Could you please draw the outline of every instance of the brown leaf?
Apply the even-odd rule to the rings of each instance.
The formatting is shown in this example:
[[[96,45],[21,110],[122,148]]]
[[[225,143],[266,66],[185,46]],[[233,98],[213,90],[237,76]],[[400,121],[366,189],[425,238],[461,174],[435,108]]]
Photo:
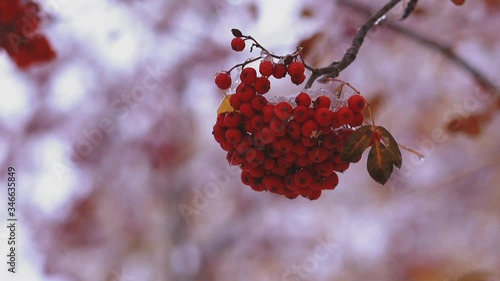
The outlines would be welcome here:
[[[377,126],[376,130],[380,132],[381,134],[382,139],[387,147],[387,148],[392,155],[393,160],[393,164],[398,168],[401,168],[402,164],[402,156],[398,145],[394,138],[389,132],[388,130],[383,127],[379,126]]]
[[[393,160],[391,152],[380,142],[374,142],[368,156],[367,167],[369,173],[372,178],[379,183],[383,185],[387,182],[391,175],[393,170]]]
[[[373,134],[372,127],[371,125],[366,125],[361,127],[350,135],[346,140],[343,146],[341,154],[341,160],[345,163],[349,163],[354,161],[358,159],[369,145]]]

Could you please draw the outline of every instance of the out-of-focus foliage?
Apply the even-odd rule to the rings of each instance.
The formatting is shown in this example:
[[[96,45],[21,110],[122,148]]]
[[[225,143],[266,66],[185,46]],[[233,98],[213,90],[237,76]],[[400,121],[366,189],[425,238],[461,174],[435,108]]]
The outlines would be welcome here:
[[[483,91],[465,71],[435,52],[384,28],[387,22],[398,22],[405,8],[400,4],[369,33],[355,62],[339,76],[356,87],[370,102],[376,118],[400,142],[425,154],[425,160],[403,151],[403,165],[383,187],[370,178],[363,163],[355,164],[341,176],[341,185],[316,201],[296,200],[256,192],[241,184],[238,167],[231,167],[210,133],[222,96],[213,83],[215,73],[242,61],[248,54],[235,53],[230,49],[231,28],[238,28],[255,37],[269,49],[279,53],[292,53],[299,44],[305,47],[304,60],[315,66],[324,66],[341,57],[366,16],[332,1],[248,1],[238,0],[176,1],[143,0],[137,1],[40,1],[48,19],[43,30],[58,55],[57,60],[22,71],[4,53],[0,53],[0,162],[3,167],[14,166],[20,173],[19,202],[23,228],[20,240],[21,272],[28,280],[90,280],[95,281],[178,280],[493,280],[500,272],[500,179],[498,155],[499,120],[490,107],[497,99]],[[498,84],[500,10],[497,1],[468,1],[460,8],[447,1],[420,1],[414,13],[402,24],[450,47]],[[447,129],[454,119],[465,123],[486,111],[492,112],[487,124],[472,138],[467,134],[454,134]],[[272,86],[284,96],[297,94],[302,89],[286,83]],[[386,1],[361,1],[376,10]],[[466,275],[477,270],[488,275]]]

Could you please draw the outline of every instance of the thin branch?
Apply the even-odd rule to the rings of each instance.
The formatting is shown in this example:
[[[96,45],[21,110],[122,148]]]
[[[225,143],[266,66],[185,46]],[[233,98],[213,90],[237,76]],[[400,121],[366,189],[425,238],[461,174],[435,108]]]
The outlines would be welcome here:
[[[418,0],[410,0],[410,1],[406,7],[403,15],[401,19],[402,20],[406,19],[415,9],[418,2]]]
[[[452,48],[439,43],[416,32],[393,22],[389,22],[384,26],[426,47],[436,51],[469,73],[475,80],[478,84],[482,86],[485,90],[494,95],[500,95],[500,89],[482,73],[464,59],[456,54],[452,49]],[[361,4],[350,1],[340,0],[339,2],[346,6],[361,12],[369,14],[371,9]]]
[[[315,80],[321,76],[326,76],[323,78],[334,78],[338,77],[339,73],[351,64],[355,60],[358,53],[369,30],[374,26],[377,21],[381,18],[389,11],[398,4],[402,0],[392,0],[379,10],[379,11],[369,18],[367,22],[359,29],[357,34],[354,38],[352,42],[351,46],[346,52],[340,61],[336,61],[326,67],[322,68],[313,69],[312,73],[305,86],[306,89],[311,87]]]

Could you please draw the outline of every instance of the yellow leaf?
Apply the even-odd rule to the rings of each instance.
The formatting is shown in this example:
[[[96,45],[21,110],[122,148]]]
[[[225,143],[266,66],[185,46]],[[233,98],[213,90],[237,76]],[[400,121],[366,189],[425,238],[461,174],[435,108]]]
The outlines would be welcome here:
[[[230,101],[230,95],[226,95],[222,101],[217,111],[218,115],[219,114],[227,112],[231,112],[235,111],[233,107],[231,106]]]

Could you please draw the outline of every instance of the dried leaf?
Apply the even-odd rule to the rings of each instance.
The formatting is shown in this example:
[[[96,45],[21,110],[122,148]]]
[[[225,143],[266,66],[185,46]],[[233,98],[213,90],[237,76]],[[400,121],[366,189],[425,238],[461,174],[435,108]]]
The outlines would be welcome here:
[[[378,125],[376,130],[380,132],[381,134],[382,139],[387,147],[387,148],[392,155],[393,160],[393,164],[398,168],[401,168],[402,164],[402,156],[398,145],[394,138],[389,132],[388,130],[383,127],[379,126]]]
[[[379,183],[383,185],[387,182],[391,175],[393,170],[393,160],[391,152],[380,142],[374,142],[368,156],[367,167],[369,173],[372,178]]]
[[[230,101],[230,95],[226,95],[220,105],[217,111],[218,115],[219,114],[227,112],[231,112],[235,111],[233,107],[231,106]]]
[[[361,127],[350,135],[346,140],[343,146],[341,154],[341,160],[346,163],[352,162],[358,159],[369,145],[373,134],[372,127],[371,125],[366,125]]]

